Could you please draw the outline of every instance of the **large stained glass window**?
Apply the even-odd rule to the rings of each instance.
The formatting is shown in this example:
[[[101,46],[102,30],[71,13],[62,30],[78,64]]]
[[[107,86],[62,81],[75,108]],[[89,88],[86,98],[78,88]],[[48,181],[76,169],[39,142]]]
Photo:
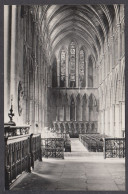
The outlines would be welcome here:
[[[60,72],[60,87],[65,87],[66,82],[65,84],[66,80],[66,54],[64,50],[62,50],[60,54],[61,56],[60,55],[61,59]]]
[[[73,43],[72,41],[69,47],[69,86],[72,87],[76,87],[76,49],[74,41]]]
[[[80,62],[79,67],[79,87],[85,87],[85,54],[83,49],[81,50],[80,51],[80,61],[79,64]]]

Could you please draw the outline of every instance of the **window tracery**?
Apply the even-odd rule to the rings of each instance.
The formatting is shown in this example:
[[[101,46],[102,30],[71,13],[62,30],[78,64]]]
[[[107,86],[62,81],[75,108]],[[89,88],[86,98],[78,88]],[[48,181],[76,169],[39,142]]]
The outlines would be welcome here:
[[[72,87],[76,87],[76,49],[75,42],[72,41],[69,47],[69,86]]]
[[[80,55],[79,68],[79,87],[85,87],[85,54],[83,49],[80,50]]]
[[[61,87],[65,87],[66,75],[66,53],[63,49],[61,52],[61,59],[60,72],[60,85]]]

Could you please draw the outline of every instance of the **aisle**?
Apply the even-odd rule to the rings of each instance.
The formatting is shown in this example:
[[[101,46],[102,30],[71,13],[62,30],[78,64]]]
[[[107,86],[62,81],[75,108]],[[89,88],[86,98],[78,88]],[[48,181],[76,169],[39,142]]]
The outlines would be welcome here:
[[[125,189],[125,168],[124,170],[125,165],[123,159],[116,160],[108,159],[104,160],[103,155],[95,153],[91,153],[87,151],[82,144],[78,139],[71,139],[72,151],[71,153],[65,153],[65,160],[57,159],[43,159],[43,162],[37,162],[36,166],[33,172],[25,177],[20,183],[15,186],[12,190],[53,190],[51,191],[58,190],[72,190],[81,191],[79,190],[88,191],[106,191],[110,190],[111,191],[115,190],[116,191]]]

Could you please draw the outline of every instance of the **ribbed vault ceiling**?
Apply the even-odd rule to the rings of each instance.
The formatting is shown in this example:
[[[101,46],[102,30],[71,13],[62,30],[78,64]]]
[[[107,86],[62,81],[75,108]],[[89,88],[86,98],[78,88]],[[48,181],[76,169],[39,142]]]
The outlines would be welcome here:
[[[36,6],[35,9],[35,16],[39,18],[40,24],[40,29],[43,29],[44,24],[43,22],[45,18],[46,24],[46,28],[48,31],[50,42],[52,49],[52,50],[56,49],[59,44],[66,38],[71,37],[78,39],[78,38],[83,41],[85,46],[93,52],[96,58],[99,54],[102,45],[115,16],[117,13],[119,9],[119,5],[92,5],[86,4],[88,5],[52,5]]]

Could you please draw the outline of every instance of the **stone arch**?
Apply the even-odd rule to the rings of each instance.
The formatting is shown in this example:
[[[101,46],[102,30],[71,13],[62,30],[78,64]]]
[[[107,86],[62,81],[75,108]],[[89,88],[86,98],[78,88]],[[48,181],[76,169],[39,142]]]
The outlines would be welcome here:
[[[55,131],[58,132],[59,132],[59,127],[57,123],[55,123]]]
[[[63,133],[64,133],[64,127],[63,123],[60,123],[60,132]]]
[[[84,94],[82,100],[82,121],[89,121],[89,115],[88,102],[88,98],[87,94]]]
[[[97,101],[94,95],[92,94],[90,94],[89,99],[89,121],[97,121]]]
[[[60,91],[57,96],[57,109],[58,121],[64,121],[64,113],[63,100],[63,95]]]
[[[76,97],[76,120],[78,121],[82,121],[82,103],[81,96],[79,93]]]
[[[65,123],[65,127],[66,133],[69,133],[69,127],[68,123]]]
[[[71,121],[75,121],[75,102],[74,95],[71,95],[70,102],[70,119]]]

